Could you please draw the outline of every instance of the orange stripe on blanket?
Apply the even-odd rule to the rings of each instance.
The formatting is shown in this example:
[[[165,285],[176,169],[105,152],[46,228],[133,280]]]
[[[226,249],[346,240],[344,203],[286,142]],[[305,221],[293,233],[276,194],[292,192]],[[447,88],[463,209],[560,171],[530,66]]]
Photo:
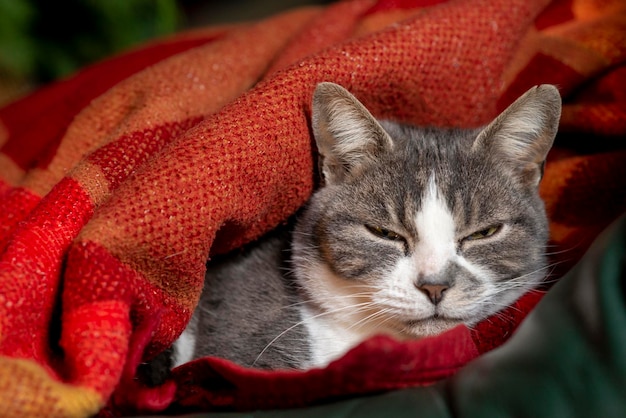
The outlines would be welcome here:
[[[626,135],[626,111],[622,103],[598,103],[596,104],[584,104],[570,105],[563,108],[562,121],[564,128],[570,131],[576,131],[580,133],[592,133],[598,135],[604,135],[608,137],[616,137]],[[616,138],[614,145],[615,149],[624,145],[623,138],[620,140]],[[610,141],[610,138],[605,141]]]
[[[5,154],[0,152],[0,182],[4,183],[10,186],[16,186],[23,177],[25,173],[25,170],[17,165],[12,159]],[[2,194],[0,189],[0,199],[2,199]]]
[[[97,166],[108,184],[109,191],[116,189],[137,166],[141,166],[146,160],[155,154],[167,144],[194,126],[202,120],[201,115],[179,121],[162,123],[153,127],[121,136],[114,141],[103,146],[85,159],[89,164]],[[80,181],[92,179],[92,173],[88,171],[84,173],[81,172],[81,162],[71,175]],[[96,201],[100,202],[102,198]]]
[[[194,38],[181,39],[177,41],[164,41],[147,45],[143,48],[131,51],[82,70],[73,77],[40,90],[34,94],[0,109],[0,119],[8,132],[8,141],[1,150],[8,155],[22,168],[30,168],[34,165],[45,168],[54,154],[67,128],[74,117],[94,99],[121,81],[151,65],[170,56],[214,40],[221,31]],[[30,144],[26,149],[24,143]]]
[[[374,4],[374,0],[356,0],[339,2],[332,4],[316,16],[295,35],[281,52],[263,77],[273,76],[275,72],[288,66],[312,54],[320,51],[338,42],[343,42],[352,35],[363,14]]]
[[[8,139],[9,137],[9,132],[4,122],[0,119],[0,146],[4,145]]]

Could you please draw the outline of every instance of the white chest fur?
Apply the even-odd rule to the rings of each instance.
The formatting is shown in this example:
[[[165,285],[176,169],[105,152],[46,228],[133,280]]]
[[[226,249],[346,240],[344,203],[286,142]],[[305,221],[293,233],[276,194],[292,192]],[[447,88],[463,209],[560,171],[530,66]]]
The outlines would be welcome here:
[[[311,358],[310,363],[306,364],[303,368],[311,368],[324,367],[332,361],[337,359],[347,352],[351,348],[367,337],[366,335],[349,329],[336,323],[332,318],[316,315],[306,306],[302,306],[301,311],[302,321],[307,330],[311,344]]]

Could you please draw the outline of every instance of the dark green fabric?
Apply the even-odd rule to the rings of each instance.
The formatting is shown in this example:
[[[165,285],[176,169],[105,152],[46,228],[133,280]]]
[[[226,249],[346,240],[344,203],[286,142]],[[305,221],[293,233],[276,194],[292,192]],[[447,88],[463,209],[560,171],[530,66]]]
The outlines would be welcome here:
[[[453,378],[433,387],[402,390],[375,396],[358,398],[306,409],[230,414],[194,414],[189,417],[226,418],[312,418],[317,417],[340,418],[368,417],[473,418],[493,418],[497,417],[536,418],[582,417],[626,418],[626,218],[623,217],[598,239],[577,266],[556,284],[527,318],[509,342],[471,363]]]
[[[577,266],[555,285],[525,321],[509,343],[475,361],[446,384],[448,401],[458,417],[626,417],[626,220],[623,218],[600,237]]]

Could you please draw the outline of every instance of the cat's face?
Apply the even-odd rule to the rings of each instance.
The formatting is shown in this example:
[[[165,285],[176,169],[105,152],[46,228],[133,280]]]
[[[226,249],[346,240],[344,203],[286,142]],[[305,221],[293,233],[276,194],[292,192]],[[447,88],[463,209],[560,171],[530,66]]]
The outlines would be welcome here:
[[[460,323],[473,324],[507,306],[535,285],[546,274],[544,250],[548,234],[544,208],[537,192],[543,161],[553,142],[561,104],[555,88],[547,87],[531,90],[485,129],[463,131],[423,129],[376,121],[355,98],[339,86],[325,83],[317,88],[314,103],[313,125],[322,160],[321,169],[325,184],[313,197],[297,226],[294,238],[294,254],[299,282],[305,294],[321,311],[359,332],[386,332],[399,336],[415,337],[435,334]]]

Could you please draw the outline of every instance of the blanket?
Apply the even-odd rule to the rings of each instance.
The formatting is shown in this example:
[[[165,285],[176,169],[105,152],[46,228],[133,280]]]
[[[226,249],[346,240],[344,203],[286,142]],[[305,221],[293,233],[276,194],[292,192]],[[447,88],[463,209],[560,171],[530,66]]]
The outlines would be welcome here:
[[[296,407],[345,397],[437,382],[450,376],[476,357],[504,343],[548,288],[579,259],[596,235],[626,209],[626,153],[623,142],[626,132],[626,8],[622,0],[348,0],[327,6],[297,9],[258,22],[201,29],[154,42],[92,66],[0,109],[0,403],[3,416],[119,416],[123,414]],[[177,368],[168,382],[156,388],[144,387],[135,377],[138,365],[169,346],[183,330],[199,298],[207,259],[252,241],[284,221],[304,203],[315,187],[314,160],[309,124],[310,100],[315,85],[323,80],[340,83],[362,100],[375,116],[424,125],[471,127],[484,124],[533,84],[557,84],[565,102],[560,127],[540,188],[550,217],[551,241],[548,250],[552,268],[543,290],[530,292],[509,308],[471,329],[461,326],[439,336],[403,343],[383,336],[371,338],[325,368],[306,371],[263,371],[243,368],[218,358],[200,359]]]

